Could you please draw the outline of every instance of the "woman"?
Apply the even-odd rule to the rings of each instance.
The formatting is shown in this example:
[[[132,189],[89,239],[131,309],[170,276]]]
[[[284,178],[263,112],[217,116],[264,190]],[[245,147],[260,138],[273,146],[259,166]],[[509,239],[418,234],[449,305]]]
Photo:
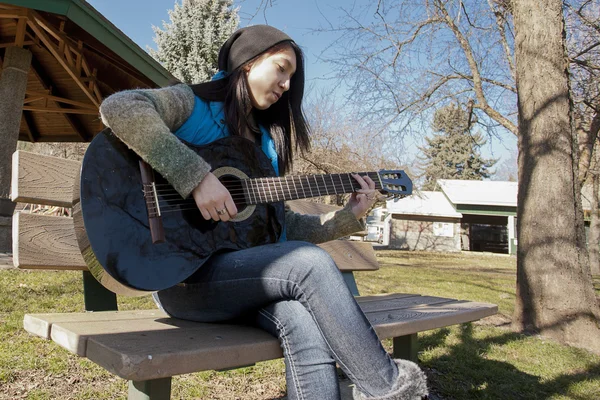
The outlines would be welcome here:
[[[278,243],[232,252],[214,255],[190,278],[178,285],[158,292],[155,297],[160,306],[173,317],[204,322],[235,320],[249,321],[279,337],[285,358],[288,399],[340,399],[336,370],[336,362],[355,384],[354,395],[355,399],[419,399],[427,394],[425,377],[416,364],[405,360],[392,360],[346,286],[338,269],[328,254],[313,244],[330,240],[364,229],[361,219],[373,204],[376,195],[374,182],[368,177],[355,176],[362,189],[352,195],[347,206],[342,210],[322,216],[303,216],[287,210],[283,232]],[[290,170],[294,147],[304,150],[309,149],[309,130],[301,111],[304,83],[304,69],[302,51],[285,33],[269,26],[260,25],[243,28],[234,33],[221,48],[218,62],[220,71],[211,82],[190,86],[181,84],[161,89],[124,91],[109,97],[101,105],[102,120],[124,142],[164,176],[183,197],[193,196],[203,218],[228,222],[238,211],[228,191],[210,171],[212,167],[178,139],[200,145],[231,135],[246,137],[260,147],[270,159],[276,173],[282,174]]]

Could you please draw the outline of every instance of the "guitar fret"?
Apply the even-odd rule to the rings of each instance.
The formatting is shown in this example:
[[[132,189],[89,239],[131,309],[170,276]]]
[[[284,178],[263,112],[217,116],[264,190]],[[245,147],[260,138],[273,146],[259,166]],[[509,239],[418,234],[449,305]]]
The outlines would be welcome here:
[[[259,204],[261,202],[260,193],[257,186],[257,180],[253,180],[252,185],[253,190],[255,197],[255,204]]]
[[[243,183],[245,186],[245,194],[247,204],[252,202],[248,188],[248,183],[246,178],[245,180],[244,178]]]
[[[289,177],[290,176],[286,176],[285,179],[288,191],[290,201],[293,198],[292,195],[290,188],[288,179]]]
[[[276,178],[269,178],[270,180],[270,185],[274,194],[274,198],[273,201],[280,201],[280,195],[279,190],[277,187],[278,179]]]
[[[349,188],[347,189],[349,192],[353,192],[354,190],[354,188],[352,182],[353,179],[350,173],[346,174],[347,177],[349,182]]]
[[[295,178],[294,176],[290,177],[292,178],[292,183],[294,186],[294,191],[296,195],[295,199],[296,198],[298,198],[298,194],[297,187],[295,182]]]
[[[313,175],[313,178],[315,182],[317,190],[319,194],[319,196],[322,196],[321,193],[320,189],[318,185],[318,183],[316,179],[316,176]]]
[[[383,188],[383,184],[382,183],[380,174],[378,172],[374,172],[375,175],[377,179],[373,179],[375,183],[375,187],[377,190],[381,190]]]
[[[259,203],[266,203],[267,201],[267,192],[265,192],[265,187],[261,184],[261,179],[258,179],[255,181],[256,185],[256,190],[258,193],[258,197]],[[264,196],[264,201],[263,198],[263,194]],[[261,190],[262,188],[262,192],[261,194]]]
[[[311,197],[315,197],[313,193],[312,188],[310,185],[308,176],[305,176],[306,181],[311,194]]]
[[[346,192],[342,178],[341,174],[337,174],[338,178],[338,179],[340,182],[340,184],[342,188],[343,193],[347,193]]]
[[[334,180],[333,179],[333,175],[330,175],[330,177],[334,191],[336,195],[338,194],[336,189]]]
[[[271,198],[270,202],[272,202],[274,201],[274,197],[272,192],[271,190],[271,186],[269,182],[269,178],[266,178],[266,185],[269,191],[269,196],[270,194]]]
[[[278,201],[281,201],[285,199],[285,191],[282,184],[282,179],[277,179],[279,182],[281,189],[281,195],[282,196],[278,197]]]
[[[327,187],[327,183],[326,183],[324,175],[322,175],[324,174],[320,175],[322,180],[324,184],[324,189],[326,194],[330,194],[330,192]]]
[[[299,183],[301,188],[303,192],[304,198],[307,198],[308,196],[306,194],[303,183],[302,184],[302,179],[299,175],[298,179],[298,183]]]

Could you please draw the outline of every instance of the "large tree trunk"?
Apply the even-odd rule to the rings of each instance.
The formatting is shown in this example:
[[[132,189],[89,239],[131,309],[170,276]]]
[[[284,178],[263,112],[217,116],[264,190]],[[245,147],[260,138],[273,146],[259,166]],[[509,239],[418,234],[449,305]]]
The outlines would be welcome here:
[[[590,226],[588,236],[588,248],[591,272],[594,275],[600,275],[600,217],[599,200],[600,176],[597,171],[594,171],[592,177],[592,184],[591,217]]]
[[[568,66],[564,44],[564,24],[561,0],[512,0],[516,33],[515,46],[519,116],[519,153],[517,295],[513,327],[521,331],[537,332],[575,346],[586,348],[600,355],[600,311],[594,295],[586,246],[577,169],[577,152],[568,79]]]

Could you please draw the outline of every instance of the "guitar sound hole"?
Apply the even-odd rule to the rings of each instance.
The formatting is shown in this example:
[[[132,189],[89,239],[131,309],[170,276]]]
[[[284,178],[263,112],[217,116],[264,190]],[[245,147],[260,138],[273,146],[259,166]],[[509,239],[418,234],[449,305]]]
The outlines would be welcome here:
[[[239,213],[243,211],[247,206],[246,200],[244,196],[244,189],[242,185],[242,181],[238,177],[231,175],[225,175],[218,178],[221,182],[227,189],[230,193]]]

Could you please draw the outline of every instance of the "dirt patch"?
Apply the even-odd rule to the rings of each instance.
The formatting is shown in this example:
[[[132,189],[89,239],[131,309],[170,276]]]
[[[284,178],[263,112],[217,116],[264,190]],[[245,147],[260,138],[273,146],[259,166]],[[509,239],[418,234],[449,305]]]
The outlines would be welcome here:
[[[511,326],[512,321],[509,317],[503,314],[497,314],[490,316],[474,322],[472,324],[486,326],[503,327],[507,328]]]

